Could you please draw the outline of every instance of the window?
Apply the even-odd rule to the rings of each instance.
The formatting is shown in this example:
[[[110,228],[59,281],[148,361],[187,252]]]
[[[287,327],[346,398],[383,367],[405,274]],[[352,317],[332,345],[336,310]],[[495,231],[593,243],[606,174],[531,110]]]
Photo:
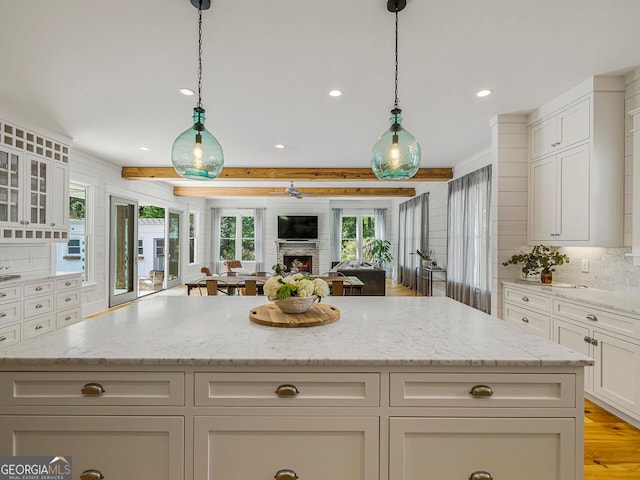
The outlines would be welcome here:
[[[195,264],[197,261],[197,248],[198,226],[198,212],[190,211],[189,214],[189,264]]]
[[[255,240],[254,215],[225,215],[221,217],[220,228],[220,260],[237,260],[255,261]]]
[[[87,211],[89,206],[87,200],[89,192],[89,187],[82,185],[70,183],[69,208],[69,238],[67,243],[59,243],[55,244],[56,256],[56,271],[59,273],[69,273],[82,272],[82,282],[87,282],[89,273],[88,240],[89,239],[88,232],[89,227],[87,219],[90,218]]]
[[[345,215],[342,218],[341,247],[340,260],[362,259],[363,255],[363,248],[367,241],[375,238],[375,220],[373,215],[358,215],[352,216]]]
[[[138,239],[138,255],[143,257],[144,253],[143,239]]]

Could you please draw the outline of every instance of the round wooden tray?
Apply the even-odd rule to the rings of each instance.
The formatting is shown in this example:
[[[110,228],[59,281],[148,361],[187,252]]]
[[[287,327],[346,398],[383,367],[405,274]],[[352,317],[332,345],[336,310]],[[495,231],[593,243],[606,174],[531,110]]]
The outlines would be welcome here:
[[[278,307],[273,304],[268,304],[257,307],[249,311],[249,317],[252,322],[262,325],[285,328],[290,328],[309,327],[323,325],[335,322],[340,318],[340,310],[330,305],[315,303],[307,312],[296,314],[288,314],[281,311]]]

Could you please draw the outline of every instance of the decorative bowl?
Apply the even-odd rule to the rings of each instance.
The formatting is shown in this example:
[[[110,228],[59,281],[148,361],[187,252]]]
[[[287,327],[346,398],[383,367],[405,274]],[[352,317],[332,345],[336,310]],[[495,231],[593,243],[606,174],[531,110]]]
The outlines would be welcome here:
[[[315,296],[301,297],[290,297],[283,299],[274,301],[274,304],[283,312],[292,314],[303,313],[309,310],[318,297],[314,295]]]

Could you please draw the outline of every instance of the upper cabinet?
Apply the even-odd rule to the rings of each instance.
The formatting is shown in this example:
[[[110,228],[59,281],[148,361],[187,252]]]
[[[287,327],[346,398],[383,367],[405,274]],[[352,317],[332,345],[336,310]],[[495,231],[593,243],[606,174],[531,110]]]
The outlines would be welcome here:
[[[69,204],[69,147],[8,123],[0,122],[0,242],[65,242],[68,238],[69,218],[68,214]]]
[[[621,77],[595,77],[555,101],[531,114],[529,130],[529,176],[528,243],[559,246],[580,246],[621,247],[623,243],[624,199],[624,84]]]
[[[567,108],[531,126],[529,133],[530,151],[530,158],[533,160],[549,154],[553,152],[557,152],[573,146],[590,138],[590,99],[586,98],[578,103]]]

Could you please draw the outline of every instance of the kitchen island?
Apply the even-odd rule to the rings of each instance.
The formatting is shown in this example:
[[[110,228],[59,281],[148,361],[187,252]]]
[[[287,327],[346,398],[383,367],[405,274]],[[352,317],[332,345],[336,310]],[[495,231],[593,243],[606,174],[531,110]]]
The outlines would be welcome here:
[[[75,478],[201,479],[246,478],[361,480],[545,478],[551,480],[582,479],[583,397],[583,369],[592,360],[543,339],[524,334],[501,321],[444,297],[331,297],[327,301],[341,310],[341,319],[331,324],[313,328],[281,329],[249,323],[249,310],[267,302],[264,297],[152,297],[112,312],[2,350],[0,362],[0,455],[71,455]]]

